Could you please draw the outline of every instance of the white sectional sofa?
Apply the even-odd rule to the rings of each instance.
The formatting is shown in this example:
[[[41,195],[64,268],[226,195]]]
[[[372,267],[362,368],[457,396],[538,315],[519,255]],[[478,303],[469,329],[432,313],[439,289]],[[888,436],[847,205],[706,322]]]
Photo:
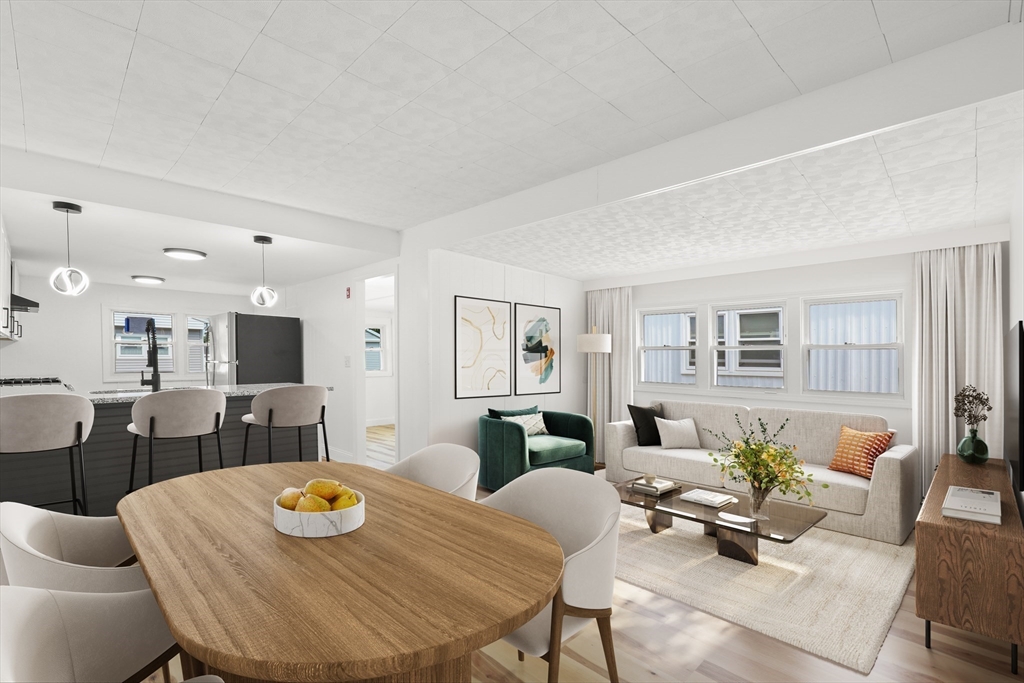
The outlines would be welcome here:
[[[625,481],[649,472],[665,478],[692,483],[710,490],[746,491],[747,485],[725,480],[708,453],[717,452],[722,444],[708,430],[734,438],[739,436],[736,415],[743,424],[756,426],[759,417],[774,431],[787,417],[790,421],[778,439],[796,445],[798,458],[806,461],[804,468],[817,484],[829,483],[828,490],[817,486],[812,489],[814,505],[829,512],[819,527],[894,544],[902,544],[912,531],[921,503],[920,455],[913,445],[893,445],[875,461],[872,479],[827,469],[839,440],[841,425],[860,431],[883,432],[889,428],[884,418],[872,415],[673,401],[662,401],[662,416],[668,420],[694,419],[700,440],[701,449],[666,449],[659,446],[638,446],[633,422],[608,423],[605,442],[606,476],[609,481]],[[794,495],[772,497],[795,501]]]

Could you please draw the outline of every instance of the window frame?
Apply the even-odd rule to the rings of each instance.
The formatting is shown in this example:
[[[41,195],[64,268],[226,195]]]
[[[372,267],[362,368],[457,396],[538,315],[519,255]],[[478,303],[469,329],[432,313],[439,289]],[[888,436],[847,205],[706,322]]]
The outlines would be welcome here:
[[[392,376],[394,372],[392,326],[392,318],[367,318],[363,327],[363,332],[361,336],[363,340],[362,356],[364,372],[367,377],[379,377]],[[381,370],[366,370],[366,354],[365,330],[370,328],[379,328],[381,332],[380,352],[381,356]]]
[[[902,291],[882,291],[843,295],[801,297],[801,372],[802,378],[801,389],[803,394],[818,397],[874,399],[884,401],[903,401],[906,397],[905,338],[905,311]],[[894,393],[840,391],[815,389],[809,388],[810,372],[810,350],[828,350],[831,349],[863,350],[878,349],[897,349],[898,383],[899,391]],[[895,326],[896,342],[881,344],[844,344],[840,345],[812,344],[810,340],[810,309],[812,305],[879,301],[895,300],[896,304]]]
[[[699,312],[697,306],[684,306],[680,307],[637,309],[636,330],[635,360],[636,382],[637,386],[662,387],[684,387],[695,388],[699,383],[699,365],[700,331]],[[681,314],[687,316],[692,316],[696,330],[694,337],[695,343],[691,345],[673,346],[647,346],[643,344],[644,338],[644,317],[648,315],[670,315]],[[694,381],[690,383],[653,382],[644,380],[644,351],[672,351],[674,350],[690,351],[693,362],[693,370],[680,373],[693,377]]]
[[[101,339],[101,353],[102,381],[106,384],[117,384],[138,383],[140,376],[130,372],[116,372],[116,356],[119,343],[115,338],[114,313],[122,313],[134,316],[155,315],[152,311],[143,310],[135,306],[114,306],[104,305],[100,308],[102,312]],[[189,347],[202,344],[190,343],[187,337],[188,325],[188,318],[212,319],[218,313],[188,313],[174,312],[157,314],[171,316],[171,357],[175,368],[173,372],[161,371],[161,377],[168,381],[188,381],[206,377],[206,369],[196,372],[190,372],[188,362]],[[149,373],[152,369],[146,368],[145,373]]]
[[[786,359],[788,343],[787,304],[786,300],[771,300],[762,302],[750,302],[719,304],[709,304],[708,309],[709,320],[708,349],[709,368],[708,389],[713,392],[732,391],[765,393],[764,392],[788,392],[787,373],[788,364]],[[738,316],[747,313],[758,313],[768,311],[778,311],[780,331],[778,344],[719,345],[718,324],[719,315],[726,312],[735,312]],[[728,366],[729,351],[739,352],[746,351],[779,351],[780,365],[778,370],[768,369],[746,368],[745,372],[739,373],[739,354],[736,355],[737,361],[736,368],[728,371],[746,376],[761,377],[777,377],[776,372],[781,373],[782,386],[755,386],[721,385],[717,383],[719,371],[718,351],[726,351],[726,362]]]

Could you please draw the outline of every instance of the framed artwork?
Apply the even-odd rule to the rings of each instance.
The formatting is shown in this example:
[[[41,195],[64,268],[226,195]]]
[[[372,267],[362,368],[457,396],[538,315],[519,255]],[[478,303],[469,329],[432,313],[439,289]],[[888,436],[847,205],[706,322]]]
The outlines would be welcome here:
[[[526,395],[560,393],[560,371],[562,360],[560,353],[560,308],[515,303],[515,379],[517,395]]]
[[[455,398],[506,397],[512,394],[512,306],[510,302],[459,296],[455,296]]]

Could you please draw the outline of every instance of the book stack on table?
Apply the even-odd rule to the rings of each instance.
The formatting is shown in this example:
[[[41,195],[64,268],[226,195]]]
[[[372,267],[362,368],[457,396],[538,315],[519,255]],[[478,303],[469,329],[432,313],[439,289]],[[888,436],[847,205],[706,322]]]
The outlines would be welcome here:
[[[633,482],[632,489],[637,492],[643,494],[660,496],[670,491],[680,488],[681,484],[668,480],[657,478],[650,484],[641,479]]]
[[[949,486],[942,508],[942,516],[1001,525],[1000,493],[996,491],[956,486]]]

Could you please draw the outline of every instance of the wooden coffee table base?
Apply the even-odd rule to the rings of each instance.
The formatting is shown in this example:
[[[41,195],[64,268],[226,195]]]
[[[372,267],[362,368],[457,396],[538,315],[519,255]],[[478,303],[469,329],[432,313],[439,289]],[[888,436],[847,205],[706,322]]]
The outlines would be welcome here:
[[[758,565],[758,538],[754,535],[728,529],[712,524],[704,523],[704,534],[717,538],[717,547],[719,555],[754,565]],[[653,533],[659,533],[673,526],[673,515],[648,508],[645,512],[649,527]]]
[[[425,668],[371,679],[363,679],[355,683],[471,683],[472,653],[455,659]],[[209,667],[183,650],[180,651],[182,672],[185,679],[210,674],[218,675],[227,683],[268,683],[218,670],[213,667]]]

